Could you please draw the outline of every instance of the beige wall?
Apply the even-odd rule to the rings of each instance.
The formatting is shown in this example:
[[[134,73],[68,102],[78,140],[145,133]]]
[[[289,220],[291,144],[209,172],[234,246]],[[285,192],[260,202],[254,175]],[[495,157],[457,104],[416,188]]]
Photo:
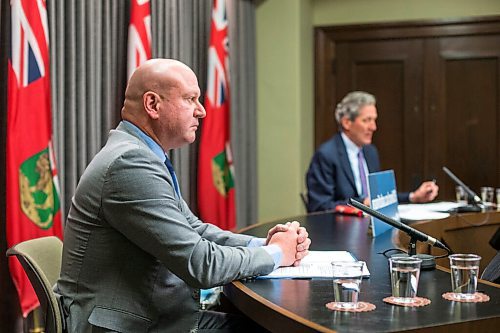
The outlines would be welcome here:
[[[312,148],[312,73],[313,35],[309,0],[272,0],[263,2],[258,6],[256,19],[257,27],[257,128],[258,157],[259,221],[264,221],[279,217],[289,216],[302,213],[299,192],[303,188],[304,178],[303,173]]]
[[[257,35],[257,80],[258,154],[259,222],[305,213],[298,194],[305,189],[304,176],[313,152],[314,111],[313,86],[313,27],[317,26],[428,19],[455,18],[474,16],[500,15],[500,0],[261,0],[258,4],[256,13]]]

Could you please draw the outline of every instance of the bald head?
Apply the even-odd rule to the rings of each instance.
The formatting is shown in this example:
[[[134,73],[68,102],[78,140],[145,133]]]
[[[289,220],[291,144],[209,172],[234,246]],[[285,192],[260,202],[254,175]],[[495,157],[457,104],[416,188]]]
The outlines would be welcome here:
[[[197,128],[198,118],[205,117],[205,110],[199,102],[200,92],[196,75],[187,65],[179,61],[171,59],[150,59],[137,68],[130,78],[125,94],[125,101],[121,112],[122,119],[133,123],[161,145],[166,150],[177,147],[194,139],[194,133],[185,136],[179,132],[186,132],[185,125]],[[191,115],[185,119],[178,121],[181,115]],[[192,132],[190,128],[187,132]]]
[[[150,59],[135,70],[130,79],[125,92],[125,100],[122,112],[123,119],[128,120],[131,116],[135,117],[146,116],[143,111],[141,106],[143,103],[143,97],[146,92],[151,91],[159,93],[167,91],[176,85],[181,78],[183,74],[194,74],[188,66],[179,61],[171,59]]]
[[[135,70],[129,81],[126,91],[126,96],[138,94],[142,95],[146,91],[151,90],[155,91],[163,84],[167,85],[172,81],[182,72],[192,72],[192,70],[185,64],[179,61],[171,59],[152,59],[147,61]]]

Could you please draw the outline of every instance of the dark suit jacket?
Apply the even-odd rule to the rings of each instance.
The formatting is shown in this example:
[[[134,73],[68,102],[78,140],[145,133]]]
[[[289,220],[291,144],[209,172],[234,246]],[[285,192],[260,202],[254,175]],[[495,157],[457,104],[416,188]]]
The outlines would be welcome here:
[[[224,231],[213,225],[204,223],[192,214],[184,200],[176,195],[171,177],[162,159],[156,155],[137,134],[120,124],[117,129],[112,131],[105,146],[92,161],[82,176],[75,193],[66,223],[61,273],[55,291],[63,296],[63,307],[68,316],[68,332],[88,333],[113,331],[134,333],[157,332],[188,332],[197,328],[199,309],[199,289],[222,285],[241,278],[267,274],[275,268],[273,258],[261,247],[250,248],[246,246],[252,237]]]
[[[321,211],[335,209],[336,205],[345,205],[350,197],[363,202],[363,199],[357,191],[354,178],[347,153],[346,147],[340,133],[338,133],[321,145],[312,158],[309,169],[306,176],[306,182],[308,190],[308,212]],[[380,163],[377,148],[373,145],[367,145],[363,147],[363,152],[368,169],[370,173],[380,171]],[[409,193],[398,193],[398,200],[401,202],[408,202]]]

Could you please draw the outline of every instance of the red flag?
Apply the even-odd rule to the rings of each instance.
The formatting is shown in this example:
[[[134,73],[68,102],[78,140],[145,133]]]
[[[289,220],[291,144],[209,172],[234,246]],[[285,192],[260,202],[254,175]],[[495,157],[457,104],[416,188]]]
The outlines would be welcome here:
[[[11,54],[9,58],[8,67],[7,137],[6,178],[7,195],[6,200],[6,227],[7,245],[10,247],[25,240],[54,235],[62,239],[62,229],[57,175],[51,140],[52,127],[51,122],[51,107],[49,65],[48,30],[46,4],[44,0],[11,0],[12,26]],[[19,296],[24,317],[40,304],[28,279],[18,261],[12,256],[9,260],[10,271]]]
[[[131,0],[130,18],[130,22],[128,36],[128,68],[127,72],[129,78],[137,67],[147,60],[151,58],[151,31],[150,24],[151,20],[150,11],[150,5],[149,0]]]
[[[199,214],[202,220],[215,224],[224,229],[232,229],[236,226],[235,215],[235,203],[234,176],[230,146],[230,121],[229,86],[228,25],[226,11],[226,4],[224,0],[214,0],[213,5],[210,40],[208,55],[208,78],[207,91],[205,97],[205,107],[208,115],[203,121],[199,156],[198,179],[198,200]]]

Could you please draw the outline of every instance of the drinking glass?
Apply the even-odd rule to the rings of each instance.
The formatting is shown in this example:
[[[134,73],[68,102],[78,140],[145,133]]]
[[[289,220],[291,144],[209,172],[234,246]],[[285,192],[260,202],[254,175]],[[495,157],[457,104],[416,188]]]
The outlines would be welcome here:
[[[454,254],[449,256],[451,273],[452,297],[456,299],[473,299],[476,292],[478,274],[479,272],[479,265],[481,258],[480,256],[473,254]]]
[[[481,198],[484,203],[492,203],[494,202],[495,190],[493,187],[481,187],[480,190],[481,194]]]
[[[418,258],[410,257],[393,257],[389,259],[391,278],[392,295],[395,302],[402,303],[409,303],[414,302],[417,294],[421,264],[422,260]]]
[[[457,203],[463,203],[467,204],[468,201],[467,194],[463,187],[459,185],[455,186],[456,196]]]
[[[355,261],[349,262],[340,261],[342,262],[332,262],[333,274],[333,280],[334,300],[339,307],[347,309],[354,309],[358,307],[358,299],[362,277],[364,262]]]
[[[496,200],[497,210],[500,210],[500,188],[497,188],[496,191]]]

